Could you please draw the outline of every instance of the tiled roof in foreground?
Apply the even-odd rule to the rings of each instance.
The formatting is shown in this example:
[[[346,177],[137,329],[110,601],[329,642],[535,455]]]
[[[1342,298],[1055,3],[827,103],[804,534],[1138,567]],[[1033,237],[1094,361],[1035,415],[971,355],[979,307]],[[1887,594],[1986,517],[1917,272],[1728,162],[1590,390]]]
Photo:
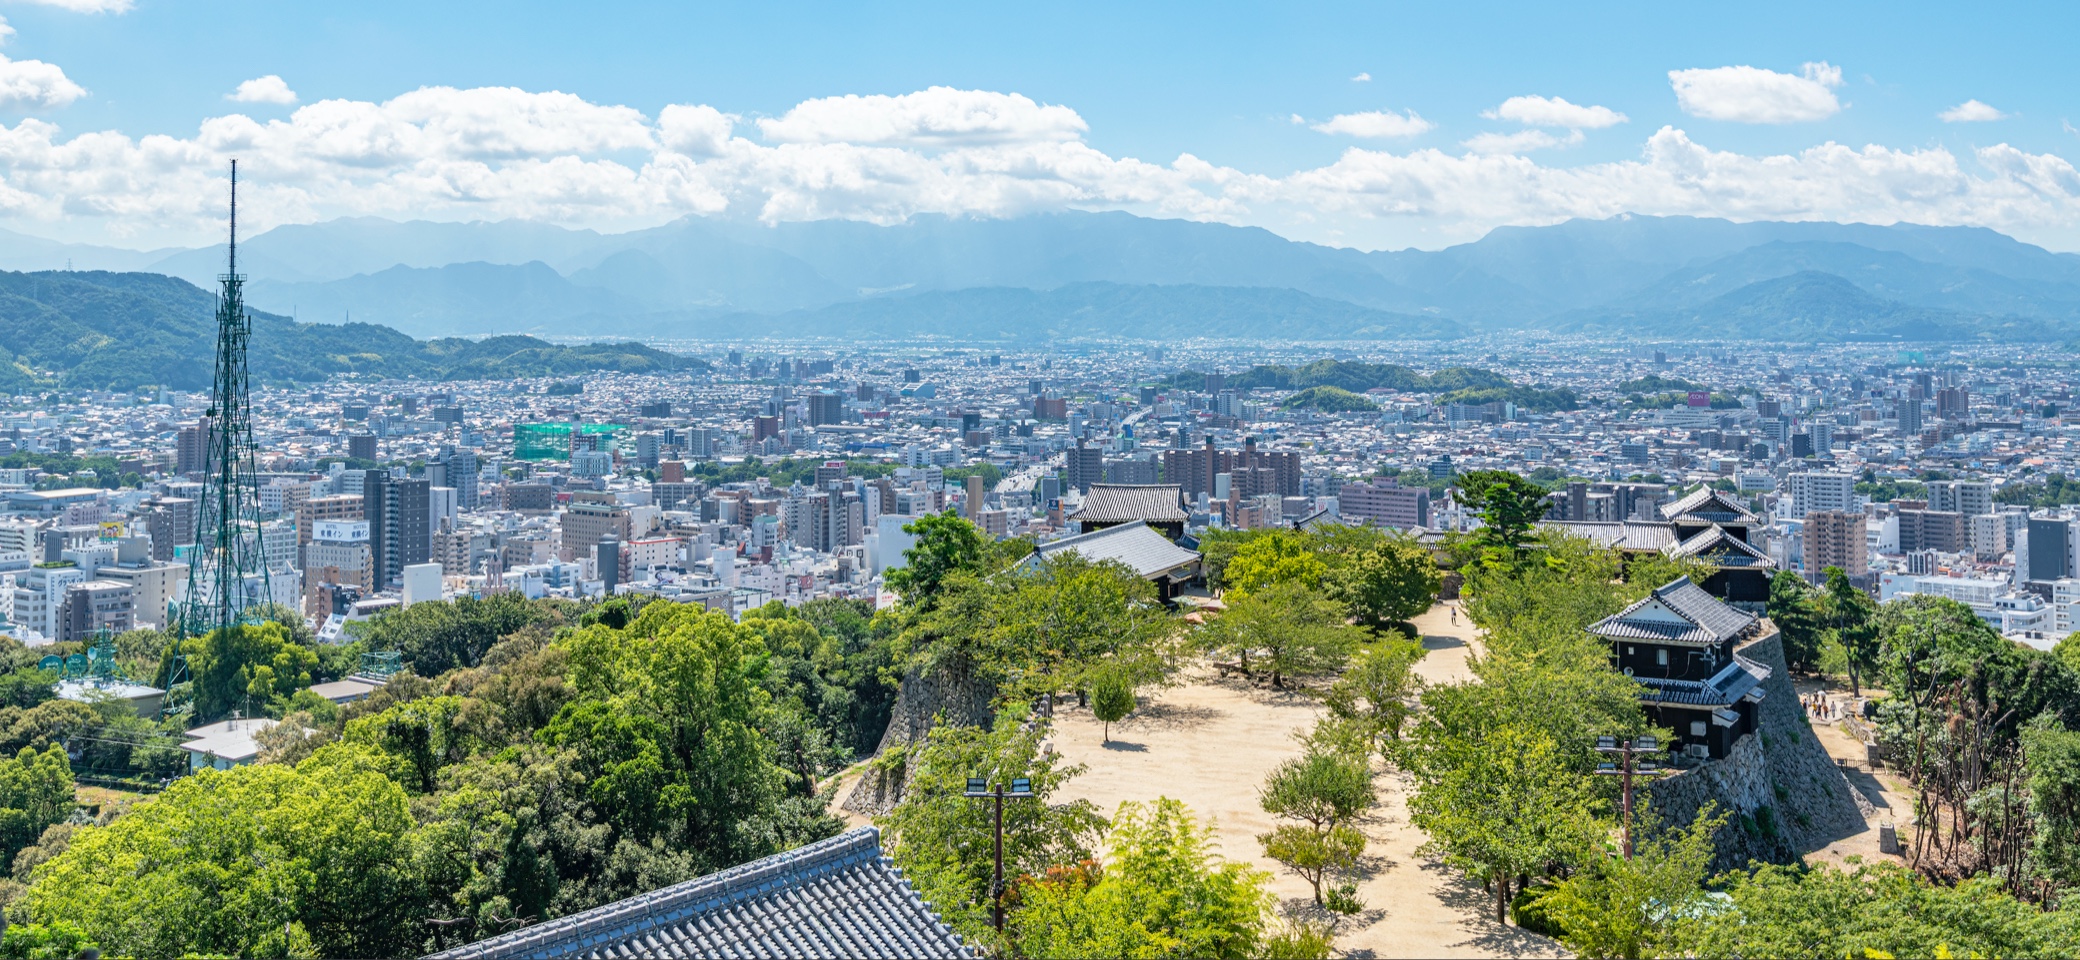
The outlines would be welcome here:
[[[807,846],[601,907],[527,927],[434,955],[438,958],[631,957],[968,958],[974,956],[880,852],[878,829],[866,826]]]

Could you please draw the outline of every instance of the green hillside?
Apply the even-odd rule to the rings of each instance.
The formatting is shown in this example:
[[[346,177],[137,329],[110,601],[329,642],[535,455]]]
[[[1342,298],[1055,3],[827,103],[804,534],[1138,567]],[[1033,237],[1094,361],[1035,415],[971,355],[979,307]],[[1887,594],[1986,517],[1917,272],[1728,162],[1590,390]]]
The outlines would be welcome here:
[[[1508,379],[1490,371],[1461,367],[1448,368],[1426,375],[1409,367],[1391,364],[1371,364],[1324,358],[1297,368],[1280,365],[1260,365],[1227,380],[1230,386],[1240,389],[1266,388],[1300,390],[1318,386],[1329,386],[1356,393],[1382,388],[1413,392],[1442,392],[1455,390],[1508,387]]]
[[[1286,398],[1280,405],[1282,409],[1305,409],[1328,413],[1377,411],[1377,404],[1363,395],[1337,387],[1324,385],[1307,388]]]
[[[210,384],[215,343],[214,296],[182,280],[154,273],[56,272],[0,272],[0,391],[19,392],[39,388],[131,389],[149,384],[197,390]],[[704,368],[706,363],[632,343],[561,346],[528,337],[419,341],[386,327],[369,324],[311,324],[256,311],[249,353],[250,372],[257,381],[316,380],[344,372],[431,379],[482,379],[552,375],[598,370],[649,371]]]

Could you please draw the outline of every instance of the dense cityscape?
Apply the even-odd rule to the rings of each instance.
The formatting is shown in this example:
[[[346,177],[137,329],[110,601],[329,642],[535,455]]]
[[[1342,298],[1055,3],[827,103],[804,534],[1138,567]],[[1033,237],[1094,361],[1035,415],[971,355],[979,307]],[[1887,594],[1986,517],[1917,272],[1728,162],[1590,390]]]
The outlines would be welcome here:
[[[2064,957],[2080,956],[2080,170],[2074,154],[2075,10],[2041,5],[1941,17],[1895,4],[1579,7],[1522,4],[868,5],[170,4],[162,0],[24,0],[0,18],[0,959],[854,957],[966,960],[1451,958]]]

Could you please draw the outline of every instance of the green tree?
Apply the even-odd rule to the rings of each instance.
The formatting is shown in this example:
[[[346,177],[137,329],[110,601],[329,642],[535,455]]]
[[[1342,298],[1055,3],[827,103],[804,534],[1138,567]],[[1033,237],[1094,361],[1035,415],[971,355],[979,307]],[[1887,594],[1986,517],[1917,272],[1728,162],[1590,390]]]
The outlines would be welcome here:
[[[1343,602],[1358,621],[1377,630],[1407,621],[1428,609],[1435,600],[1441,581],[1441,573],[1431,552],[1408,536],[1390,536],[1351,553],[1327,576],[1331,596]]]
[[[1482,470],[1461,474],[1456,483],[1461,502],[1480,514],[1483,525],[1476,533],[1476,541],[1482,549],[1484,559],[1491,565],[1504,562],[1513,563],[1522,556],[1534,525],[1544,517],[1547,507],[1545,489],[1514,473],[1502,470]]]
[[[534,601],[517,592],[500,592],[481,599],[465,595],[446,602],[417,603],[382,614],[368,623],[363,639],[370,650],[397,651],[419,676],[434,677],[457,667],[475,667],[489,649],[503,639],[531,627],[549,628],[566,622],[570,612],[564,602]]]
[[[269,622],[210,632],[186,649],[193,682],[195,715],[198,720],[215,720],[238,710],[247,716],[257,716],[279,698],[285,699],[313,682],[312,674],[319,661],[311,647],[295,644],[282,625]],[[162,678],[171,670],[171,647],[161,665]]]
[[[2029,809],[2034,822],[2031,862],[2036,871],[2060,886],[2070,887],[2080,883],[2080,731],[2065,729],[2050,716],[2041,716],[2023,732],[2028,782]]]
[[[1798,573],[1786,570],[1775,573],[1770,583],[1766,613],[1779,629],[1787,663],[1792,669],[1810,671],[1818,665],[1825,627],[1820,608],[1813,591]]]
[[[1162,797],[1149,804],[1123,803],[1105,837],[1106,857],[1101,870],[1055,868],[1021,882],[1016,891],[1018,906],[1008,919],[1018,955],[1034,958],[1137,957],[1195,957],[1240,958],[1261,956],[1274,897],[1265,887],[1269,876],[1244,864],[1227,861],[1210,850],[1216,835],[1210,826],[1200,824],[1180,802]]]
[[[1860,680],[1874,665],[1879,652],[1875,622],[1877,609],[1870,597],[1851,583],[1841,568],[1829,567],[1824,571],[1825,581],[1821,603],[1822,616],[1831,637],[1844,649],[1853,694],[1860,695]]]
[[[416,952],[422,897],[407,867],[412,820],[404,791],[377,770],[363,749],[335,745],[294,768],[269,764],[199,772],[103,827],[80,829],[66,851],[35,868],[32,885],[13,906],[23,920],[46,925],[71,924],[111,952],[144,956],[175,956],[194,953],[250,955],[394,956]]]
[[[1704,958],[1900,956],[2064,957],[2080,939],[2080,913],[2070,909],[2047,912],[2003,893],[1999,881],[1981,876],[1950,885],[1933,884],[1895,863],[1859,864],[1851,868],[1766,865],[1725,877],[1725,906],[1701,913],[1684,933],[1681,955]]]
[[[1287,677],[1317,676],[1337,672],[1359,644],[1358,631],[1348,625],[1343,606],[1297,581],[1273,583],[1231,601],[1229,609],[1200,629],[1199,641],[1207,649],[1234,655],[1244,670],[1249,670],[1252,656],[1271,673],[1273,685],[1283,687]]]
[[[13,758],[0,761],[0,862],[11,862],[19,851],[35,843],[47,828],[66,819],[75,808],[75,788],[68,758],[62,746],[53,744],[40,753],[25,747]]]
[[[1727,819],[1707,808],[1687,828],[1662,831],[1638,840],[1632,859],[1604,857],[1565,878],[1540,897],[1540,907],[1562,930],[1561,938],[1579,957],[1635,959],[1681,954],[1681,926],[1705,910],[1705,883],[1714,851],[1712,835]]]
[[[1494,896],[1496,922],[1505,922],[1517,878],[1541,873],[1552,864],[1576,862],[1593,843],[1592,798],[1588,777],[1570,769],[1558,745],[1541,731],[1505,724],[1476,739],[1450,738],[1433,744],[1416,767],[1417,789],[1409,800],[1410,822],[1430,835],[1422,850],[1484,882]]]
[[[1276,826],[1271,832],[1258,836],[1267,854],[1310,882],[1317,905],[1323,903],[1322,885],[1325,879],[1354,867],[1365,847],[1365,838],[1350,822],[1377,802],[1369,761],[1364,755],[1312,748],[1306,755],[1280,764],[1268,775],[1258,794],[1261,807],[1277,818],[1296,822]]]
[[[1123,719],[1137,707],[1132,681],[1121,671],[1109,670],[1099,673],[1091,692],[1091,707],[1096,718],[1104,724],[1103,741],[1109,744],[1109,728],[1111,723]]]
[[[983,573],[989,553],[989,541],[978,527],[949,510],[943,513],[925,516],[904,526],[904,532],[915,537],[914,545],[904,551],[904,565],[887,572],[884,579],[887,586],[902,597],[907,604],[930,606],[947,579],[955,573]]]
[[[992,729],[938,724],[908,758],[904,800],[877,822],[888,835],[892,858],[924,898],[969,941],[986,944],[996,942],[990,920],[993,825],[992,805],[963,796],[968,778],[983,775],[1003,784],[1020,777],[1029,779],[1036,799],[1006,801],[1002,817],[1005,878],[1045,875],[1049,867],[1087,860],[1107,821],[1087,800],[1060,801],[1055,798],[1064,783],[1084,770],[1080,765],[1064,765],[1057,754],[1040,749],[1046,732],[1041,727],[1024,728],[1023,718],[1006,710]]]
[[[1242,542],[1226,565],[1223,577],[1229,599],[1242,599],[1254,593],[1276,586],[1297,586],[1311,590],[1320,587],[1329,568],[1317,554],[1305,536],[1296,532],[1271,530]]]
[[[1391,632],[1358,654],[1326,693],[1325,702],[1333,716],[1363,724],[1373,750],[1382,750],[1390,743],[1398,743],[1411,710],[1411,702],[1421,691],[1423,680],[1413,672],[1413,666],[1428,653],[1422,644],[1398,632]]]

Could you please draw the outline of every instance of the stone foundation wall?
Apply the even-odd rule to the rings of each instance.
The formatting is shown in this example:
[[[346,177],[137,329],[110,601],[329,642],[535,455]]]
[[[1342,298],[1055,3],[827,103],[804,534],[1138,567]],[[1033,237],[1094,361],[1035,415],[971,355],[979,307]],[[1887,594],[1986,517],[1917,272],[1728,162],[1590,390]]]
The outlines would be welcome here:
[[[848,811],[871,817],[887,814],[902,798],[907,771],[900,756],[911,746],[923,742],[935,724],[945,723],[957,726],[979,726],[993,723],[994,684],[976,676],[968,660],[955,658],[942,663],[929,673],[911,672],[901,683],[889,724],[876,750],[876,761],[869,766],[840,807]]]
[[[1714,869],[1737,869],[1754,860],[1777,863],[1795,862],[1801,854],[1866,829],[1867,802],[1857,793],[1815,737],[1793,688],[1778,631],[1765,621],[1763,636],[1736,651],[1772,670],[1759,709],[1757,730],[1737,741],[1727,757],[1659,780],[1648,788],[1652,812],[1665,824],[1689,824],[1706,804],[1715,802],[1730,819],[1717,835]]]

